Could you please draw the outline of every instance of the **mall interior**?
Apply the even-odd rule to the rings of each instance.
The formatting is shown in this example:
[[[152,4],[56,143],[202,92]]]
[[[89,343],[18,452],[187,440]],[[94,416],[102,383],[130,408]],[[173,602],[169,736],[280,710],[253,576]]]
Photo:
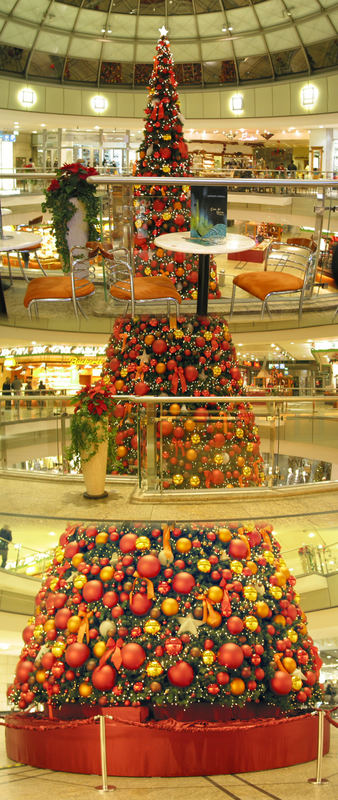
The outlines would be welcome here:
[[[178,527],[187,524],[218,526],[270,524],[297,588],[308,628],[321,657],[322,708],[331,709],[338,705],[338,288],[333,275],[338,253],[338,102],[338,4],[331,0],[49,0],[0,0],[0,559],[0,709],[2,726],[12,707],[7,693],[23,646],[22,633],[34,611],[34,600],[64,529],[75,524],[110,526],[116,523]],[[115,374],[106,349],[130,318],[130,306],[113,292],[111,250],[119,254],[133,276],[173,276],[180,303],[178,319],[162,305],[169,292],[136,306],[133,326],[144,315],[175,341],[181,324],[188,331],[209,313],[227,333],[235,362],[237,388],[222,392],[223,378],[214,393],[230,399],[235,420],[244,393],[249,399],[260,455],[260,470],[238,464],[231,474],[228,454],[217,448],[212,472],[177,466],[181,444],[176,441],[176,459],[157,425],[168,413],[160,391],[148,402],[113,377],[118,394],[133,395],[133,406],[124,395],[132,440],[120,432],[105,480],[105,497],[85,497],[82,471],[69,454],[74,395]],[[323,758],[322,771],[327,783],[309,783],[316,774],[316,762],[211,775],[183,772],[174,777],[129,777],[116,773],[108,782],[123,799],[167,797],[248,800],[263,795],[280,800],[326,796],[333,800],[338,790],[336,711],[331,712],[330,749]],[[69,280],[64,252],[52,228],[53,211],[44,205],[47,190],[65,163],[93,169],[87,184],[96,197],[95,237],[77,227],[65,247],[83,247],[90,237],[99,239],[102,249],[90,255],[90,287],[80,302],[61,303],[43,293],[30,308],[36,282]],[[162,267],[165,237],[187,230],[184,204],[196,185],[227,188],[227,238],[238,246],[215,244],[210,263],[210,284],[202,301],[202,266],[210,257],[202,254],[195,270],[176,260],[174,243],[169,251],[176,273]],[[190,174],[163,169],[171,149],[162,149],[160,171],[149,170],[139,198],[138,165],[143,158],[154,160],[153,145],[145,145],[162,85],[150,90],[159,38],[169,42],[179,103],[174,131],[183,131]],[[98,794],[98,776],[37,766],[8,757],[1,728],[0,784],[9,800],[47,797],[47,793],[61,791],[64,798],[91,798]],[[202,391],[192,392],[182,376],[182,367],[176,367],[170,394],[191,396],[173,413],[184,434]],[[137,250],[146,215],[153,218],[163,241]],[[269,300],[264,315],[258,285],[270,275],[280,283],[269,284]],[[143,349],[141,325],[130,345],[126,333],[120,357],[132,359],[138,335]],[[194,463],[204,423],[198,422],[187,456]],[[167,216],[153,195],[157,177],[159,195],[174,198]],[[144,349],[137,375],[141,381],[150,359]],[[153,360],[158,387],[167,367]],[[190,263],[203,245],[184,251]],[[207,381],[209,350],[199,380]],[[223,411],[216,424],[226,433]],[[222,370],[213,366],[214,387]],[[171,140],[170,120],[164,138]]]

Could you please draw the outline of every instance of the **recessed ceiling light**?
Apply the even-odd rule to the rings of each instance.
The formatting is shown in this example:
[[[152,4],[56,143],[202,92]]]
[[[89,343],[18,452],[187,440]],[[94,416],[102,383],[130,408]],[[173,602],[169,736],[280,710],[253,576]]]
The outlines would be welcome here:
[[[308,534],[309,539],[310,538],[314,538],[316,534],[312,532]]]
[[[34,130],[33,129],[32,134],[37,134],[37,132],[38,131]]]
[[[42,127],[46,127],[46,124],[45,123],[41,123],[40,127],[41,126]]]

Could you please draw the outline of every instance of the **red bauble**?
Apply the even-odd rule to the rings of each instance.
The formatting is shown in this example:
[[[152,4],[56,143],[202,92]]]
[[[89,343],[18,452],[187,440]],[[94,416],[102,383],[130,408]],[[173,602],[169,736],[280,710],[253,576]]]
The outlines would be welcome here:
[[[79,552],[80,547],[78,542],[71,542],[67,544],[65,548],[64,555],[67,560],[71,560],[75,554]]]
[[[133,596],[130,605],[130,609],[134,614],[138,616],[142,616],[146,614],[150,609],[152,605],[152,601],[148,598],[146,594],[141,594],[140,592],[136,592]]]
[[[103,591],[103,586],[101,580],[90,580],[83,586],[82,593],[83,597],[86,602],[91,602],[98,601],[102,597]]]
[[[34,632],[35,626],[36,625],[32,624],[25,627],[22,633],[23,641],[27,644],[31,641]]]
[[[183,427],[179,426],[178,426],[174,429],[173,434],[174,438],[179,439],[179,440],[184,438],[185,432]]]
[[[230,679],[228,673],[224,672],[218,672],[216,676],[217,681],[220,685],[224,685],[228,683]]]
[[[18,663],[16,670],[16,678],[20,683],[24,683],[28,678],[31,672],[34,671],[34,665],[30,660],[25,660]]]
[[[103,605],[109,608],[113,608],[118,602],[118,596],[116,592],[114,591],[108,591],[103,595],[102,600]]]
[[[90,657],[90,650],[88,646],[84,643],[80,643],[76,642],[68,646],[65,651],[65,661],[69,666],[74,668],[82,666],[86,660]]]
[[[167,436],[171,434],[173,430],[173,425],[170,421],[164,420],[162,422],[158,424],[158,428],[159,434],[161,430],[163,436]]]
[[[161,564],[159,560],[156,556],[150,555],[145,555],[140,557],[137,563],[137,571],[140,576],[145,577],[151,579],[157,576],[161,570]]]
[[[58,629],[62,630],[66,628],[69,619],[72,615],[72,612],[67,608],[61,608],[63,609],[59,609],[55,615],[55,627]]]
[[[134,388],[134,392],[136,396],[141,396],[146,395],[149,391],[149,386],[144,381],[140,381],[135,384]]]
[[[194,270],[192,270],[187,276],[188,281],[193,284],[197,284],[198,282],[198,271]]]
[[[305,675],[306,681],[309,686],[313,686],[316,682],[317,679],[316,674],[316,673],[310,670],[304,673]]]
[[[182,649],[183,645],[181,639],[177,637],[172,637],[166,640],[164,645],[166,652],[170,655],[178,655]]]
[[[207,685],[207,689],[208,693],[212,695],[216,695],[219,694],[220,690],[219,686],[215,683]]]
[[[67,599],[67,595],[64,593],[58,592],[60,593],[56,593],[53,597],[53,604],[55,609],[59,609],[63,607],[65,604]]]
[[[152,344],[152,349],[155,354],[159,355],[164,354],[167,350],[167,344],[165,340],[163,339],[155,339]]]
[[[55,657],[51,651],[49,651],[42,656],[41,662],[43,669],[48,670],[52,667],[55,661]]]
[[[100,691],[104,691],[111,690],[115,684],[116,678],[116,672],[114,668],[107,664],[106,664],[101,667],[96,667],[93,672],[91,680],[94,687]]]
[[[188,365],[184,368],[184,372],[187,382],[191,382],[197,379],[198,375],[198,371],[196,367],[192,365]]]
[[[188,662],[182,660],[178,662],[168,669],[168,678],[170,683],[175,686],[181,687],[185,687],[189,686],[192,682],[194,678],[194,672],[191,666]]]
[[[230,633],[234,634],[238,634],[241,633],[244,627],[244,624],[241,618],[237,616],[232,616],[227,619],[227,627]]]
[[[143,648],[139,644],[135,643],[128,643],[123,646],[121,650],[121,655],[123,667],[130,670],[136,670],[140,668],[144,662],[146,657],[146,654]]]
[[[172,581],[172,586],[175,591],[180,594],[187,594],[191,591],[195,584],[195,579],[193,575],[187,572],[178,572],[174,577]]]
[[[136,548],[136,543],[137,537],[136,535],[132,533],[128,533],[123,536],[122,537],[119,544],[120,550],[124,553],[131,552],[135,550]]]
[[[273,677],[270,682],[271,689],[275,694],[282,695],[287,695],[292,689],[292,680],[291,675],[287,672],[282,671],[278,670]]]
[[[241,379],[241,373],[238,367],[232,367],[230,370],[231,377],[235,380],[237,381]]]
[[[247,557],[248,549],[246,543],[241,539],[231,539],[229,546],[229,553],[232,558],[237,559],[243,559]]]
[[[229,668],[234,669],[240,666],[244,659],[242,648],[237,645],[233,643],[228,642],[221,646],[217,654],[217,659],[220,664]]]
[[[213,485],[218,486],[222,485],[224,481],[224,475],[222,471],[217,469],[213,469],[211,473],[211,481]]]
[[[218,448],[223,446],[225,443],[225,437],[223,433],[216,433],[213,438],[214,438],[214,442],[216,447]]]

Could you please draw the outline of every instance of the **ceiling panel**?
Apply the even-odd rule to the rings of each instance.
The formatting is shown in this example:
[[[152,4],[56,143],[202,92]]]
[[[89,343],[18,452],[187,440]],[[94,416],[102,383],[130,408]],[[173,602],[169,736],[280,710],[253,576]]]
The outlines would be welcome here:
[[[103,45],[102,56],[103,60],[116,61],[121,61],[126,62],[133,61],[134,57],[134,41],[126,42],[121,42],[113,41]]]
[[[15,7],[14,15],[17,17],[30,20],[36,24],[40,23],[44,17],[47,10],[50,4],[50,0],[19,0]],[[3,0],[0,1],[0,10],[3,11]],[[60,16],[58,12],[59,21],[60,23]]]
[[[18,46],[19,42],[21,47],[29,47],[32,45],[36,35],[36,29],[28,27],[22,23],[12,21],[8,21],[4,27],[1,34],[1,40],[6,43]]]
[[[233,34],[235,34],[244,31],[253,30],[253,31],[258,29],[258,23],[253,9],[248,7],[229,11],[226,16],[227,16],[228,25],[233,27]]]
[[[235,52],[238,57],[245,57],[258,54],[266,53],[266,47],[263,36],[258,35],[256,36],[251,36],[249,39],[245,38],[234,40],[234,46]]]
[[[267,0],[263,3],[258,3],[254,8],[260,23],[263,27],[267,27],[273,24],[274,25],[284,23],[288,20],[287,11],[284,2],[281,0]]]
[[[210,36],[214,35],[218,36],[222,35],[222,28],[225,23],[225,18],[223,13],[209,13],[207,14],[200,14],[196,16],[198,28],[201,36]]]
[[[70,44],[69,51],[69,55],[78,57],[86,59],[87,58],[99,58],[101,51],[101,43],[97,41],[93,40],[89,40],[78,37],[74,37]]]
[[[194,15],[184,15],[180,16],[171,16],[168,24],[169,30],[169,35],[171,42],[172,42],[178,38],[190,38],[196,36],[196,23]]]
[[[106,25],[107,15],[101,12],[88,10],[82,9],[84,10],[80,10],[78,18],[76,22],[76,31],[89,33],[93,36],[100,36],[102,29],[107,27]]]
[[[205,60],[226,59],[233,58],[233,50],[231,42],[224,39],[223,41],[215,42],[201,42],[202,58]]]
[[[271,52],[273,52],[290,49],[299,45],[299,38],[294,28],[290,26],[289,27],[265,34],[267,45]]]
[[[328,19],[324,16],[317,18],[314,24],[314,21],[302,22],[298,27],[302,39],[305,44],[327,39],[333,36],[334,32]]]
[[[69,36],[56,33],[51,33],[40,31],[36,45],[36,49],[43,51],[61,55],[66,54],[67,49],[69,41]]]

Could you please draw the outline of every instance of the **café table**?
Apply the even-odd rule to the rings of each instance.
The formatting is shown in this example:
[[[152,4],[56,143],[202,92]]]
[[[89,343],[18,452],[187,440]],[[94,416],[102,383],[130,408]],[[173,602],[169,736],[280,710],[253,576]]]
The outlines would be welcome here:
[[[42,237],[37,235],[25,232],[10,232],[4,234],[3,238],[0,238],[0,254],[6,253],[9,272],[11,275],[10,258],[10,253],[16,253],[20,252],[26,248],[34,245],[38,246],[42,242]],[[0,275],[0,314],[7,316],[7,312],[4,294],[4,287],[1,280],[1,273]]]
[[[220,243],[216,244],[204,245],[191,238],[189,231],[158,235],[154,240],[154,243],[161,248],[175,252],[189,253],[198,255],[199,261],[197,295],[197,314],[203,316],[207,314],[208,306],[209,278],[210,255],[226,254],[231,253],[240,253],[254,247],[255,243],[252,238],[240,234],[232,233],[227,233]]]

